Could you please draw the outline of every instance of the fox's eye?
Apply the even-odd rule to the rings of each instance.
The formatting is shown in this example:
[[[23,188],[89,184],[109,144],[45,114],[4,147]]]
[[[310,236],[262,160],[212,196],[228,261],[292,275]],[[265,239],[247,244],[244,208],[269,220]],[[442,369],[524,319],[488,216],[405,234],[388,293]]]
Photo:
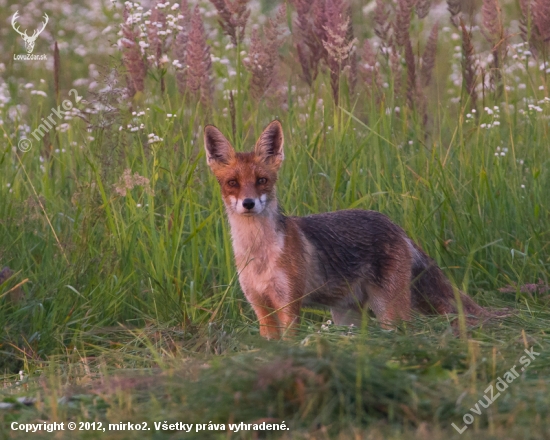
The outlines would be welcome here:
[[[238,185],[238,182],[235,180],[229,180],[227,183],[229,186],[234,187]]]
[[[257,180],[257,184],[262,185],[266,183],[267,183],[267,179],[265,178],[260,178]]]

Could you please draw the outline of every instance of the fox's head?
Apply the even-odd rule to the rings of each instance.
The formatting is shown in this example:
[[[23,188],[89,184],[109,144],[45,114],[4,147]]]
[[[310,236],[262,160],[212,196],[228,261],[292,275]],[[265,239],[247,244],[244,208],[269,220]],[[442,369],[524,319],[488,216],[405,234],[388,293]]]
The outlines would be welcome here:
[[[273,121],[263,131],[255,145],[254,151],[244,153],[236,152],[229,142],[217,128],[211,125],[205,126],[204,135],[207,162],[219,182],[223,199],[228,212],[247,216],[260,215],[275,199],[275,187],[278,171],[284,158],[283,147],[284,141],[282,127],[279,121]]]

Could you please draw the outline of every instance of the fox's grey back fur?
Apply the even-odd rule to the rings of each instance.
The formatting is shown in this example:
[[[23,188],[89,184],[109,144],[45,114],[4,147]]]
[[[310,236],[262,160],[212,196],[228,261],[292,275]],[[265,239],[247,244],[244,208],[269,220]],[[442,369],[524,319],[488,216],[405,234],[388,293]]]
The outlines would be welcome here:
[[[343,210],[333,212],[294,218],[305,237],[313,246],[315,253],[314,258],[322,275],[321,287],[310,285],[313,290],[304,300],[304,304],[329,306],[335,309],[336,315],[345,309],[354,308],[359,312],[361,307],[369,301],[369,288],[378,287],[382,289],[392,282],[391,277],[402,276],[407,278],[411,291],[411,305],[414,310],[426,314],[434,314],[457,313],[455,294],[450,283],[433,259],[429,257],[408,237],[404,231],[379,212],[362,210]],[[467,296],[459,293],[464,311],[468,315],[483,316],[485,311]]]
[[[340,284],[363,278],[367,278],[372,282],[382,287],[390,269],[399,255],[393,251],[407,246],[406,236],[402,230],[382,214],[374,211],[358,210],[344,210],[294,218],[305,236],[315,247],[320,265],[320,269],[328,283],[328,288],[335,288]]]

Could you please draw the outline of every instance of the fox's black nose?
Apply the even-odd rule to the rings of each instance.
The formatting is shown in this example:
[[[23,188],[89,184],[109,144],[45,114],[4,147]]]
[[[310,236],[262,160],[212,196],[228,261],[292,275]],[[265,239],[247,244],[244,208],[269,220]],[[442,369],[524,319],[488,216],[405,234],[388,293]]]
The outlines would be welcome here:
[[[255,204],[255,203],[254,199],[248,198],[247,198],[243,200],[242,204],[245,209],[250,210],[254,208]]]

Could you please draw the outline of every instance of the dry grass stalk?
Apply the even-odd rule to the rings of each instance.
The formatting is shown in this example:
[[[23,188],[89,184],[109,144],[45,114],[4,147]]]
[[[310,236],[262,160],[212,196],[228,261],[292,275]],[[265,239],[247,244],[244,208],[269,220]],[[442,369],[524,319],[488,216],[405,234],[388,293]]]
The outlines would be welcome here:
[[[533,20],[541,37],[543,43],[550,43],[550,1],[546,0],[533,0],[532,10],[533,12]]]
[[[167,21],[165,13],[162,11],[162,7],[158,7],[162,4],[162,0],[157,0],[151,10],[151,14],[148,26],[147,27],[147,31],[149,46],[149,50],[151,54],[148,59],[152,65],[156,66],[159,72],[161,68],[164,49],[164,41],[159,32],[160,29],[165,30]],[[164,74],[159,74],[161,93],[164,93],[165,89]]]
[[[236,109],[234,95],[232,90],[230,90],[229,95],[229,107],[231,123],[232,133],[232,140],[236,139]]]
[[[471,33],[467,30],[463,20],[461,18],[459,21],[462,32],[462,37],[463,55],[462,59],[463,69],[463,85],[470,98],[470,105],[471,109],[476,109],[477,103],[476,81],[477,71],[475,63],[475,57],[474,48],[471,39]]]
[[[132,175],[131,169],[125,169],[119,179],[118,183],[113,185],[115,191],[119,196],[125,197],[128,191],[132,190],[134,187],[139,186],[143,187],[145,191],[149,194],[153,195],[154,193],[150,185],[150,180],[147,178],[140,175],[136,172]]]
[[[179,61],[178,69],[176,73],[176,81],[179,93],[183,95],[185,94],[187,87],[186,83],[187,81],[187,67],[185,64],[189,35],[189,30],[191,14],[187,0],[182,0],[180,7],[181,14],[183,15],[182,29],[178,33],[175,38],[173,48],[174,59]]]
[[[376,53],[373,48],[372,45],[368,39],[366,39],[363,45],[361,57],[362,62],[360,70],[364,79],[368,86],[366,91],[369,93],[373,90],[380,90],[382,83],[379,66],[376,57]]]
[[[132,98],[137,92],[133,81],[130,75],[125,75],[126,87],[126,95],[130,98]]]
[[[60,89],[59,84],[60,62],[60,57],[58,45],[57,41],[55,41],[54,48],[54,82],[55,90],[56,102],[59,104]]]
[[[490,72],[490,79],[492,84],[498,95],[502,92],[502,85],[500,68],[502,64],[502,60],[506,52],[506,41],[504,29],[502,22],[502,12],[498,0],[483,0],[482,12],[484,35],[492,46],[492,64]]]
[[[340,76],[344,68],[349,65],[349,59],[354,47],[356,40],[353,36],[350,27],[351,20],[349,7],[346,0],[327,0],[325,7],[325,35],[323,41],[323,45],[326,51],[326,62],[330,71],[332,92],[335,104],[339,105],[339,98]]]
[[[209,0],[217,9],[219,17],[218,21],[223,31],[230,37],[232,44],[236,46],[243,40],[246,26],[250,13],[250,9],[247,8],[248,0]]]
[[[356,47],[354,43],[351,51],[349,55],[349,63],[348,61],[349,68],[347,72],[349,91],[350,96],[355,95],[355,89],[357,84],[358,70],[358,57]],[[351,20],[352,12],[351,6],[352,5],[348,4],[348,9],[347,14],[350,18],[349,26],[347,30],[347,37],[348,41],[354,41],[354,35],[353,24]],[[355,43],[357,43],[358,39],[355,39]]]
[[[326,33],[325,27],[327,24],[326,0],[312,0],[313,2],[312,6],[313,26],[313,31],[318,40],[321,42],[321,47],[323,48],[322,42],[325,37]]]
[[[438,22],[432,28],[425,48],[422,56],[421,63],[421,68],[420,73],[421,83],[424,87],[428,86],[430,82],[432,77],[432,73],[435,65],[435,61],[437,49],[438,31]]]
[[[447,0],[447,6],[449,11],[451,15],[450,20],[453,25],[458,26],[459,24],[462,0]]]
[[[431,6],[431,0],[418,0],[416,4],[416,10],[417,16],[421,19],[426,17],[429,13]]]
[[[307,84],[311,86],[317,77],[319,70],[320,61],[325,58],[325,50],[322,43],[324,34],[324,2],[317,0],[292,0],[292,3],[296,10],[297,16],[294,25],[296,30],[295,35],[297,55],[302,69],[302,77]]]
[[[252,30],[251,41],[248,57],[243,60],[244,65],[252,74],[250,87],[253,98],[258,99],[262,98],[272,84],[276,74],[277,61],[279,56],[278,52],[283,42],[284,29],[283,28],[286,18],[286,5],[284,4],[279,7],[274,19],[269,19],[264,29],[265,41],[260,37],[257,27]]]
[[[60,59],[60,55],[57,41],[55,41],[54,48],[54,86],[56,103],[59,105],[60,103],[60,63],[61,65]],[[54,138],[59,146],[59,132],[55,131]]]
[[[397,10],[395,23],[394,28],[396,43],[400,46],[404,46],[409,38],[409,31],[411,20],[411,14],[416,0],[398,0],[398,6]]]
[[[391,27],[391,22],[389,19],[390,14],[390,10],[386,8],[386,4],[385,0],[376,0],[376,4],[374,13],[374,17],[375,25],[374,30],[375,34],[379,37],[385,46],[389,46],[390,44],[389,40]]]
[[[399,100],[401,93],[401,86],[402,70],[400,56],[397,50],[396,46],[393,42],[392,38],[390,41],[390,48],[389,63],[391,72],[391,76],[393,80],[393,88],[394,100]]]
[[[523,40],[529,43],[529,49],[536,58],[539,56],[539,50],[544,48],[544,43],[543,38],[535,21],[535,3],[531,0],[520,0],[519,2],[522,13],[522,17],[520,19],[520,32]]]
[[[161,37],[159,34],[159,29],[166,29],[166,16],[158,6],[159,3],[162,3],[161,0],[157,0],[152,7],[149,23],[147,26],[147,33],[150,53],[152,54],[151,61],[154,60],[157,66],[160,66],[160,60],[163,50],[163,42]]]
[[[349,69],[347,73],[349,88],[349,92],[350,96],[354,95],[356,90],[357,83],[358,77],[358,57],[355,48],[350,55],[349,60]]]
[[[417,88],[415,58],[410,38],[407,38],[404,43],[405,53],[405,60],[407,67],[407,101],[410,108],[414,110],[415,102],[415,97],[418,95]]]
[[[303,44],[297,42],[296,48],[297,52],[298,60],[301,66],[302,72],[302,79],[310,86],[312,86],[318,74],[318,59],[309,55],[311,54]]]
[[[128,94],[131,98],[138,92],[144,92],[144,83],[147,71],[147,66],[139,46],[137,43],[139,31],[134,29],[134,25],[131,21],[128,11],[125,8],[124,15],[124,23],[122,27],[123,38],[121,40],[122,51],[123,53],[122,57],[123,63],[128,73],[127,79],[128,85]]]
[[[529,30],[531,22],[532,15],[531,10],[531,0],[519,0],[519,3],[522,14],[522,16],[520,19],[520,32],[523,40],[527,43],[530,39]]]
[[[503,30],[501,19],[501,9],[498,0],[483,0],[482,13],[482,19],[484,28],[487,33],[489,38],[492,40],[495,38],[501,37]]]
[[[199,98],[203,105],[208,106],[211,104],[213,97],[213,91],[211,75],[212,71],[210,50],[209,46],[206,42],[206,36],[204,26],[198,6],[196,6],[191,18],[189,36],[186,55],[186,64],[188,68],[186,81],[187,89],[194,95]]]

